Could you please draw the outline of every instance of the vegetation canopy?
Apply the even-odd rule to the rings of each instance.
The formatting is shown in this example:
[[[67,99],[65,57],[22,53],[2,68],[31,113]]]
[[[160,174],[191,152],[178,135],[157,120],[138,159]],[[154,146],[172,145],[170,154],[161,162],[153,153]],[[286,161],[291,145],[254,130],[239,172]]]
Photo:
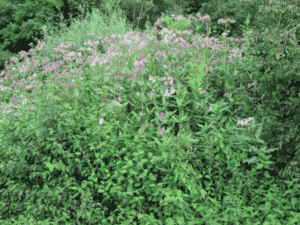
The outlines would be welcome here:
[[[209,1],[189,14],[188,5],[196,7],[193,1],[113,1],[78,1],[34,1],[28,0],[2,5],[0,21],[1,53],[0,92],[0,224],[202,224],[299,224],[300,218],[299,187],[299,118],[300,112],[299,63],[299,9],[296,2],[269,1],[267,5],[262,1]],[[29,44],[29,50],[18,49],[24,43]],[[69,6],[70,18],[65,17],[65,7]],[[45,15],[49,16],[49,21],[44,21]],[[178,2],[184,3],[184,9],[180,6]],[[43,5],[45,14],[41,18]],[[165,12],[159,11],[161,5]]]

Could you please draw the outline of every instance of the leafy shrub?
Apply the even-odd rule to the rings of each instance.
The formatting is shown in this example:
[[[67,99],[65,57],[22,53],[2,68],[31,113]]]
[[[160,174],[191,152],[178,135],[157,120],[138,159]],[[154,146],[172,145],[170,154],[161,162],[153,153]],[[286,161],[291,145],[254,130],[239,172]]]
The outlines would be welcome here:
[[[174,15],[170,16],[172,17],[168,16],[163,16],[160,18],[163,22],[160,24],[159,28],[167,28],[170,32],[173,28],[173,31],[175,31],[175,29],[182,31],[190,30],[191,28],[191,23],[193,22],[189,22],[188,19],[181,17],[183,16],[177,16],[176,19]],[[182,37],[187,39],[188,40],[189,35],[182,35]]]
[[[22,50],[28,51],[31,47],[27,45],[32,42],[35,47],[37,43],[33,38],[37,38],[41,40],[43,36],[41,35],[42,27],[45,23],[45,18],[52,22],[57,16],[52,7],[60,7],[62,6],[60,1],[45,1],[41,2],[31,1],[25,1],[27,2],[16,4],[6,4],[0,11],[0,22],[1,26],[0,35],[0,39],[3,40],[3,49],[15,53],[17,53]]]
[[[295,136],[299,127],[298,123],[294,123],[300,112],[299,107],[299,97],[300,87],[292,89],[290,87],[300,81],[300,76],[295,72],[300,70],[299,65],[295,59],[299,59],[300,55],[299,46],[292,31],[296,28],[300,29],[292,19],[287,23],[288,19],[294,17],[296,13],[295,9],[289,7],[287,3],[283,1],[278,1],[268,7],[260,6],[260,15],[257,20],[258,29],[253,33],[252,37],[254,41],[251,45],[253,55],[257,55],[263,53],[260,64],[256,65],[257,70],[261,72],[254,76],[254,79],[261,83],[260,90],[268,90],[265,94],[259,98],[263,102],[269,106],[265,113],[269,116],[266,118],[274,118],[273,122],[269,122],[267,132],[261,136],[266,140],[274,140],[270,143],[279,143],[280,151],[272,155],[272,160],[275,160],[275,170],[278,175],[280,166],[287,163],[295,156],[297,151],[300,147],[300,141],[299,137]],[[287,137],[282,136],[278,141],[278,136],[285,129]],[[275,28],[267,28],[270,24],[276,24]],[[265,77],[260,75],[265,73]],[[281,16],[285,13],[286,17]],[[294,121],[292,126],[291,121]],[[290,141],[284,141],[285,139]]]
[[[277,90],[285,90],[284,76],[281,72],[277,81],[276,76],[284,61],[274,61],[275,69],[271,68],[270,79],[254,67],[262,65],[258,57],[251,57],[253,41],[248,29],[249,19],[243,31],[248,34],[245,40],[244,59],[237,51],[238,42],[229,43],[229,39],[223,38],[226,48],[216,53],[217,43],[205,48],[196,43],[191,50],[184,42],[157,45],[156,39],[147,40],[143,34],[126,30],[121,19],[113,22],[115,30],[124,31],[126,35],[110,35],[110,29],[97,19],[74,24],[69,31],[58,37],[46,38],[47,45],[33,53],[39,63],[46,61],[44,67],[33,67],[28,70],[8,69],[13,78],[10,82],[19,82],[22,77],[27,85],[26,90],[19,86],[1,93],[0,99],[15,103],[14,111],[20,114],[1,114],[0,151],[1,160],[0,193],[0,218],[11,224],[11,220],[22,214],[27,218],[31,216],[40,221],[47,219],[62,219],[69,224],[215,224],[296,224],[299,220],[299,202],[295,195],[299,188],[299,178],[288,179],[272,173],[285,167],[278,164],[294,159],[287,154],[280,162],[274,157],[278,151],[278,139],[293,138],[297,141],[296,136],[299,119],[294,116],[281,125],[275,116],[286,116],[286,112],[274,107],[281,104],[283,94],[264,89],[276,85]],[[100,40],[104,48],[115,46],[100,59],[98,52],[93,60],[86,60],[92,54],[88,47],[95,48]],[[299,102],[295,96],[296,88],[291,91],[292,98],[286,101],[289,105],[283,109],[297,112],[295,108]],[[292,152],[295,143],[283,146],[283,151]],[[265,95],[274,97],[273,101],[261,102]],[[121,49],[123,54],[110,54]],[[7,97],[6,93],[15,94],[14,98]],[[178,48],[183,48],[185,53],[179,53]],[[67,41],[77,42],[73,43],[60,43]],[[25,99],[30,106],[23,104]]]
[[[15,56],[16,57],[20,56],[18,54],[14,54],[10,52],[7,50],[5,51],[0,51],[0,74],[5,68],[5,61],[7,61],[7,65],[9,65],[11,61],[10,62],[11,57]]]
[[[0,10],[0,39],[2,44],[3,50],[7,50],[13,53],[17,54],[21,51],[29,51],[30,48],[37,46],[38,42],[37,40],[42,40],[47,34],[43,33],[46,27],[51,27],[56,31],[51,35],[58,35],[58,31],[63,32],[71,25],[72,19],[79,18],[78,12],[81,12],[80,7],[83,7],[84,14],[85,16],[87,10],[91,11],[91,7],[95,5],[95,4],[90,3],[90,0],[86,1],[53,1],[49,0],[41,1],[25,0],[27,1],[20,1],[9,3],[9,2],[3,5]],[[65,21],[68,25],[57,23],[60,19]],[[58,16],[59,12],[63,12],[63,15]],[[34,45],[29,46],[30,42]]]
[[[212,36],[216,37],[221,35],[224,31],[224,25],[218,23],[219,18],[226,18],[237,21],[234,23],[230,23],[226,28],[231,32],[231,37],[238,38],[243,38],[243,31],[241,28],[241,26],[248,16],[251,15],[250,24],[254,24],[255,19],[259,6],[258,2],[262,0],[256,0],[250,1],[244,0],[234,1],[212,0],[214,1],[209,1],[203,4],[199,11],[202,16],[206,14],[211,15],[211,20],[210,25],[212,28]]]

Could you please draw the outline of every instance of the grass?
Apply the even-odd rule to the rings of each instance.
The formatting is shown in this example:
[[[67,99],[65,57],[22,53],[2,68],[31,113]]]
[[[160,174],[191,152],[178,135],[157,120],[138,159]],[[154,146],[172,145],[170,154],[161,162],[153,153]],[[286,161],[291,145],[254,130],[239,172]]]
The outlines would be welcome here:
[[[49,35],[28,57],[24,52],[20,53],[21,59],[13,58],[1,75],[9,75],[2,83],[0,99],[2,103],[1,128],[1,177],[0,224],[226,224],[299,224],[300,216],[297,192],[299,188],[297,167],[288,168],[291,175],[285,175],[286,187],[274,180],[266,169],[271,168],[270,154],[277,149],[269,148],[267,141],[260,138],[267,115],[264,110],[268,107],[261,101],[250,101],[261,88],[255,78],[262,75],[255,69],[261,62],[258,57],[251,57],[250,43],[254,41],[252,30],[245,30],[245,39],[236,41],[231,38],[193,35],[181,39],[179,34],[164,33],[161,39],[153,33],[146,34],[129,29],[119,12],[115,12],[109,26],[94,12],[91,20],[76,21],[65,33]],[[104,47],[98,48],[100,36]],[[241,68],[250,68],[245,72],[241,74]],[[223,85],[215,85],[216,81],[222,81]],[[250,169],[245,166],[245,162],[251,164]]]

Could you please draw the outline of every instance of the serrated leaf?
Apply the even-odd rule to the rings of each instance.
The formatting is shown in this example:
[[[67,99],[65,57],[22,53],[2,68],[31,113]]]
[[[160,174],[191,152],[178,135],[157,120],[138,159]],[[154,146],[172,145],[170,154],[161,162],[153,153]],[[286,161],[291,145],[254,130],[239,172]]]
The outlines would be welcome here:
[[[261,134],[262,130],[262,126],[263,125],[259,126],[258,130],[256,131],[255,136],[257,139]]]

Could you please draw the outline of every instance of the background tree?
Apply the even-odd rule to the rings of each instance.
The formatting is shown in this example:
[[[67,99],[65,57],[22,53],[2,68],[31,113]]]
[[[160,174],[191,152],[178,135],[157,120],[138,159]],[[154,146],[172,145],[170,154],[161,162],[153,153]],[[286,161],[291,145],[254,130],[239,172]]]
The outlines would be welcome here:
[[[36,39],[43,41],[44,37],[43,28],[45,24],[50,24],[57,34],[66,28],[62,26],[60,22],[66,23],[68,29],[69,28],[73,19],[79,18],[81,15],[80,7],[84,9],[84,17],[86,17],[87,12],[91,13],[93,8],[101,8],[102,1],[90,0],[37,0],[3,0],[0,4],[1,5],[0,12],[0,71],[5,70],[5,61],[10,62],[10,58],[13,56],[20,58],[19,52],[24,51],[28,52],[31,48],[35,48],[38,43]]]
[[[56,13],[53,9],[54,7],[61,8],[63,5],[59,0],[55,1],[40,1],[36,2],[26,0],[19,3],[7,3],[1,8],[0,13],[0,25],[1,29],[0,33],[1,47],[2,50],[7,50],[11,52],[16,54],[22,50],[27,51],[33,47],[27,46],[32,42],[35,47],[37,43],[34,39],[35,37],[41,40],[43,37],[42,32],[42,26],[46,23],[45,18],[46,18],[53,23],[58,19],[58,15],[54,13]]]

